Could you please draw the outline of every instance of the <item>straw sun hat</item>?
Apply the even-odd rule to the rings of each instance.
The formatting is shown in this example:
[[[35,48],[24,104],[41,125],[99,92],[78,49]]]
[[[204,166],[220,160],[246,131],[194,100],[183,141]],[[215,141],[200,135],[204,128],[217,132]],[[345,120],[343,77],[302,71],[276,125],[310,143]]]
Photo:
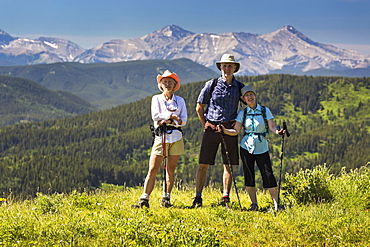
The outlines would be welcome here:
[[[236,62],[233,55],[229,54],[224,54],[221,58],[221,60],[216,62],[216,65],[219,70],[221,70],[221,63],[234,63],[236,66],[236,68],[234,72],[235,74],[239,69],[240,67],[240,63]]]
[[[171,78],[175,80],[176,81],[176,85],[175,86],[174,91],[177,91],[180,87],[180,80],[177,74],[169,71],[170,70],[166,70],[162,75],[158,74],[157,77],[158,88],[163,92],[163,90],[160,83],[163,78]]]

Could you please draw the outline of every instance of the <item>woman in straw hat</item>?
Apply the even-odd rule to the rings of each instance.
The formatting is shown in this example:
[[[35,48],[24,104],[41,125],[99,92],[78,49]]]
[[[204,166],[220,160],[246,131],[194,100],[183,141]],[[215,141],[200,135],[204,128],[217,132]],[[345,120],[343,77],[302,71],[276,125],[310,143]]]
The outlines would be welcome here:
[[[275,210],[279,210],[283,208],[278,201],[278,190],[276,180],[272,170],[272,166],[268,150],[268,142],[265,138],[269,130],[275,134],[284,135],[286,131],[282,129],[277,128],[273,119],[274,118],[270,111],[267,107],[261,106],[257,103],[257,96],[252,86],[249,85],[242,88],[241,93],[242,100],[246,103],[247,107],[239,112],[236,118],[236,122],[233,129],[228,129],[222,126],[225,134],[235,136],[241,131],[243,125],[245,132],[240,144],[240,153],[243,164],[245,183],[246,188],[252,203],[248,211],[258,211],[258,205],[256,195],[255,181],[254,164],[256,162],[261,173],[264,187],[268,189],[273,200]]]
[[[174,173],[180,155],[184,154],[184,146],[181,127],[185,125],[187,120],[187,112],[185,102],[183,98],[174,94],[180,87],[180,80],[176,73],[173,73],[167,70],[162,75],[157,75],[157,81],[158,87],[162,93],[152,97],[151,108],[151,113],[154,124],[156,134],[152,148],[149,164],[149,168],[144,185],[144,191],[139,200],[138,204],[134,205],[134,207],[149,207],[149,198],[155,184],[157,174],[160,168],[162,161],[165,161],[165,178],[164,193],[162,199],[161,206],[166,207],[171,207],[170,199],[170,195],[174,182]]]

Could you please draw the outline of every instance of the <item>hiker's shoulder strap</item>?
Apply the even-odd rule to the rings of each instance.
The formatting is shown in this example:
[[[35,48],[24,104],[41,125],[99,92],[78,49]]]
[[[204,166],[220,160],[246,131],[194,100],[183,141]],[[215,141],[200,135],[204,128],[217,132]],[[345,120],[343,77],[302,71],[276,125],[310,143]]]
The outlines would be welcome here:
[[[214,78],[212,81],[212,83],[210,89],[210,94],[211,96],[213,92],[215,87],[216,87],[218,80],[218,78]]]
[[[263,116],[264,119],[267,120],[266,113],[266,107],[265,106],[261,106],[261,112]]]
[[[241,82],[237,80],[236,80],[239,90],[239,91],[241,95],[241,90],[244,86],[245,85]]]
[[[235,79],[238,87],[239,95],[239,102],[242,102],[240,103],[246,105],[246,103],[242,100],[241,96],[242,98],[241,91],[241,90],[244,86],[245,85],[241,82]]]
[[[243,112],[244,114],[243,115],[242,124],[245,128],[245,122],[248,111],[247,112],[248,107],[245,107],[243,111],[245,112]]]
[[[266,114],[266,108],[265,106],[261,106],[261,110],[262,114],[265,124],[265,132],[267,133],[269,132],[269,128]]]
[[[216,86],[219,78],[214,78],[212,81],[212,83],[210,89],[210,94],[212,94],[214,90],[214,89]],[[238,87],[240,95],[241,95],[241,90],[244,86],[244,84],[236,80]]]

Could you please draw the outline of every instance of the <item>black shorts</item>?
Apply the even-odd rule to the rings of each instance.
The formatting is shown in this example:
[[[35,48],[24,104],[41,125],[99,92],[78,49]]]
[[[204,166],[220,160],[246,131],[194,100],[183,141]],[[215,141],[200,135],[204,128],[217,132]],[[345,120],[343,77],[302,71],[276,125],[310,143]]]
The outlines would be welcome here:
[[[262,154],[253,155],[255,154],[251,154],[246,150],[240,147],[240,152],[243,165],[245,184],[245,186],[251,187],[255,187],[255,173],[254,166],[255,162],[256,162],[261,174],[263,182],[263,188],[270,188],[277,187],[276,179],[273,173],[271,161],[268,151]]]
[[[222,136],[224,138],[229,156],[231,165],[238,165],[239,161],[238,142],[238,136],[230,136],[216,131],[216,125],[211,124],[210,122],[206,122],[204,129],[199,158],[199,163],[204,164],[215,165],[215,159],[218,149],[218,148],[221,143],[221,152],[222,156],[223,164],[229,164],[228,157],[227,157],[223,143]],[[222,124],[227,128],[231,128],[231,122]]]

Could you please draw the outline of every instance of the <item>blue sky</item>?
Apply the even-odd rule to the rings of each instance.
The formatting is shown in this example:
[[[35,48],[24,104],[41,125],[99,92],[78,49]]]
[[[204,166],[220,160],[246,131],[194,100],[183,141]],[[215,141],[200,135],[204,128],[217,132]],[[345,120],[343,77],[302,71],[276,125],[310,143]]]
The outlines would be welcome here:
[[[113,39],[125,39],[139,37],[169,25],[175,24],[187,30],[197,33],[209,33],[244,32],[258,34],[270,33],[287,25],[291,25],[310,38],[317,42],[336,45],[343,48],[356,50],[362,53],[370,54],[370,0],[241,0],[228,1],[208,0],[189,0],[183,1],[167,0],[40,0],[0,0],[0,28],[13,36],[28,38],[36,38],[40,36],[66,38],[86,48],[91,48]]]

